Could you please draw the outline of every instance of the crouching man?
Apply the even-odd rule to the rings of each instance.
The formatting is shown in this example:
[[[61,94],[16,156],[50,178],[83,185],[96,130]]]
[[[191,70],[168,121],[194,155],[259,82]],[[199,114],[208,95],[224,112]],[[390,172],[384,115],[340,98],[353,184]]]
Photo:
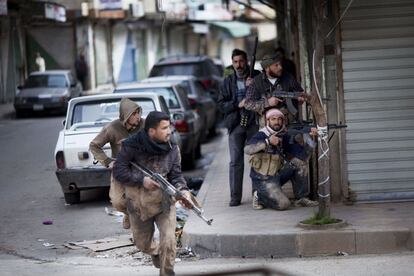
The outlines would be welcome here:
[[[153,111],[146,117],[144,129],[124,141],[113,168],[113,174],[115,179],[125,186],[125,192],[133,237],[136,247],[145,253],[151,255],[154,266],[160,269],[160,275],[174,275],[174,265],[176,254],[176,241],[175,237],[176,219],[175,201],[160,189],[160,185],[148,177],[144,176],[142,172],[132,168],[130,162],[135,162],[155,172],[160,174],[179,190],[185,190],[184,195],[190,199],[189,191],[181,171],[181,159],[178,146],[170,141],[170,116],[162,112]],[[154,241],[155,223],[159,230],[160,236],[159,245]]]
[[[94,139],[90,143],[89,148],[96,160],[106,167],[111,169],[113,168],[114,160],[121,148],[121,143],[123,140],[137,132],[144,127],[144,121],[141,117],[142,112],[142,108],[133,101],[127,98],[123,98],[120,103],[119,118],[106,125]],[[129,218],[127,214],[124,187],[115,180],[111,173],[111,181],[109,194],[113,207],[119,211],[124,213],[123,224],[123,229],[129,229],[130,225]],[[110,144],[112,153],[111,157],[107,156],[103,148],[108,143]]]
[[[274,108],[267,111],[265,115],[266,125],[255,134],[244,148],[244,152],[250,156],[250,160],[251,170],[250,175],[252,179],[254,189],[253,200],[253,208],[256,209],[270,208],[278,210],[286,210],[290,205],[290,201],[282,190],[282,186],[290,179],[292,182],[296,206],[316,206],[318,203],[307,198],[309,192],[308,185],[308,172],[306,162],[301,162],[295,158],[288,160],[284,153],[286,149],[290,150],[289,144],[293,140],[286,131],[284,122],[285,120],[284,114],[279,110]]]

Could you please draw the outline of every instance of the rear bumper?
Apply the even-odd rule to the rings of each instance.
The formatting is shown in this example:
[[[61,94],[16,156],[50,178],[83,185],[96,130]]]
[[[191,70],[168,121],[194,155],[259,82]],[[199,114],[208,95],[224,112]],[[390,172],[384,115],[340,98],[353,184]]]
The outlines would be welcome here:
[[[41,103],[15,103],[14,106],[15,110],[35,111],[51,110],[60,109],[66,109],[67,107],[67,102],[45,102]]]
[[[189,154],[194,150],[197,145],[198,138],[197,135],[193,134],[184,134],[180,133],[180,136],[182,143],[181,153],[184,154]]]
[[[92,169],[86,168],[84,169],[65,169],[56,171],[56,175],[61,186],[63,193],[69,193],[78,190],[96,188],[105,187],[109,187],[110,185],[111,170],[106,168]]]

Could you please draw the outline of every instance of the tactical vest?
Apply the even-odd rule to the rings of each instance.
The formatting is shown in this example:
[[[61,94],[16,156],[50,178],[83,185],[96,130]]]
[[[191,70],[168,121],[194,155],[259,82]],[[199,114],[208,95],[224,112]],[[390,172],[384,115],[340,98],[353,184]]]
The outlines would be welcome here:
[[[275,154],[260,152],[254,154],[250,157],[249,162],[252,168],[258,173],[265,176],[274,176],[279,171],[283,164],[282,159],[279,154]]]

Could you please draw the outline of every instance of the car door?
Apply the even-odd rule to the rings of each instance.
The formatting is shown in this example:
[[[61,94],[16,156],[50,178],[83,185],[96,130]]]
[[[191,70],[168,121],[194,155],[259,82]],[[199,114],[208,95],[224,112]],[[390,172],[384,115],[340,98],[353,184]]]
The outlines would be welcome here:
[[[212,127],[215,123],[216,109],[216,104],[212,97],[204,88],[201,84],[200,82],[195,80],[193,83],[195,91],[196,91],[198,101],[199,101],[207,116],[207,126],[208,128]]]
[[[179,101],[180,101],[181,109],[184,114],[185,119],[192,129],[192,132],[196,135],[200,132],[201,128],[201,119],[199,115],[193,110],[192,109],[189,102],[185,88],[179,85],[175,85],[175,90],[177,94]]]

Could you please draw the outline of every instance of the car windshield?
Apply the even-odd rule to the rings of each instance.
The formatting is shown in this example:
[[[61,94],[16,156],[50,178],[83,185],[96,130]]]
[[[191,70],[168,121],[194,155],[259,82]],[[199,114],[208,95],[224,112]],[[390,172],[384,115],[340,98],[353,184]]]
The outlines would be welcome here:
[[[34,76],[29,76],[29,77],[26,81],[24,88],[29,88],[48,87],[63,88],[67,87],[67,83],[66,78],[64,75],[32,75]]]
[[[139,88],[135,88],[125,89],[115,90],[115,93],[125,93],[123,92],[130,93],[134,93],[151,92],[155,93],[164,97],[169,109],[177,109],[181,108],[180,104],[177,97],[172,88],[158,87],[137,87]]]
[[[198,77],[202,77],[205,75],[201,63],[181,63],[179,64],[174,64],[158,65],[154,66],[150,73],[150,77],[158,76],[177,75],[192,75]]]
[[[75,105],[70,123],[67,125],[67,129],[76,127],[77,128],[83,127],[100,126],[107,123],[119,118],[119,113],[120,99],[109,99],[104,101],[82,102]],[[152,99],[146,98],[139,98],[137,99],[130,99],[132,100],[142,107],[142,117],[146,117],[149,112],[156,110],[156,106]]]

